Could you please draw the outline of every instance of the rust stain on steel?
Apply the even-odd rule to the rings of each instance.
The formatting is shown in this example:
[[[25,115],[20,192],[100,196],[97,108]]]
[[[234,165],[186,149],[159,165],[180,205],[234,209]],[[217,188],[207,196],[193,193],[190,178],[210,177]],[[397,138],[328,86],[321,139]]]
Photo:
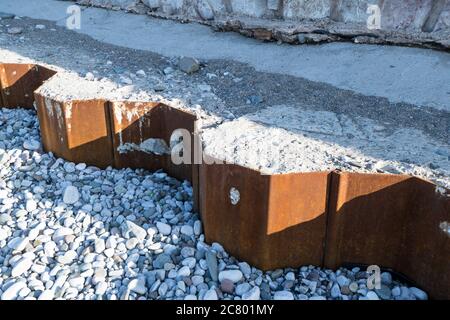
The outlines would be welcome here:
[[[112,132],[114,160],[115,167],[120,168],[130,167],[131,168],[143,168],[154,171],[160,169],[162,169],[172,176],[179,179],[193,181],[193,166],[189,164],[183,164],[177,165],[172,162],[170,155],[158,155],[153,153],[136,150],[129,150],[126,152],[120,152],[118,148],[127,144],[133,144],[138,145],[146,140],[151,138],[164,140],[168,147],[170,144],[170,139],[173,132],[178,129],[187,129],[191,138],[191,146],[195,127],[196,116],[190,113],[179,110],[160,103],[142,102],[125,102],[110,102],[110,108]]]
[[[113,165],[112,142],[109,121],[108,103],[103,100],[87,100],[59,101],[47,98],[36,93],[35,95],[43,145],[46,152],[52,152],[57,156],[76,163],[84,162],[84,163],[102,168]]]
[[[257,171],[237,165],[229,164],[200,164],[199,183],[200,207],[207,242],[219,242],[234,256],[247,261],[264,270],[307,264],[322,265],[326,223],[327,190],[329,173],[305,173],[281,175],[262,175]],[[230,189],[239,192],[238,201],[233,204],[230,197]]]
[[[450,299],[450,238],[439,228],[442,221],[450,221],[450,199],[435,192],[436,185],[420,179],[403,175],[340,173],[333,173],[330,194],[330,204],[328,216],[327,236],[324,267],[334,268],[351,263],[370,265],[375,264],[381,267],[393,269],[411,279],[428,292],[432,298],[443,299]]]
[[[10,108],[18,107],[33,108],[34,97],[33,93],[44,81],[48,79],[56,73],[56,71],[37,65],[31,64],[0,64],[0,78],[1,90],[0,94],[1,98],[2,106]]]

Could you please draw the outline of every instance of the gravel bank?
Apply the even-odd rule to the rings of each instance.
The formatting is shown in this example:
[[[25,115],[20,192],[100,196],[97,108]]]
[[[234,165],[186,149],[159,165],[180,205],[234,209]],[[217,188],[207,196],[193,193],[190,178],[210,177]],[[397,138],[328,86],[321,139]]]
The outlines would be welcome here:
[[[367,290],[367,273],[358,269],[322,270],[313,266],[280,270],[264,273],[229,256],[219,244],[206,245],[198,215],[192,211],[192,189],[188,183],[178,181],[161,172],[152,173],[141,170],[101,170],[81,164],[70,163],[42,152],[35,112],[21,109],[0,109],[0,298],[5,299],[201,299],[205,300],[228,299],[400,299],[427,299],[426,293],[416,288],[402,285],[388,273],[383,273],[381,289]]]

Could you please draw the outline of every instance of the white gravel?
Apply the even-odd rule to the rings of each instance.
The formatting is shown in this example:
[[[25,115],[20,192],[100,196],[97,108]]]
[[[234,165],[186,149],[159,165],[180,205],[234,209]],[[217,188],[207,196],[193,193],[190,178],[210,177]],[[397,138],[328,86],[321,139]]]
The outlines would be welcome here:
[[[219,244],[206,245],[198,215],[192,211],[192,187],[186,182],[180,182],[161,172],[152,173],[141,170],[101,170],[81,164],[73,164],[44,153],[40,147],[27,149],[28,142],[40,140],[35,112],[22,109],[0,109],[0,300],[95,299],[246,299],[386,299],[427,299],[426,293],[416,288],[409,288],[394,280],[390,275],[384,274],[382,288],[374,291],[367,289],[367,273],[359,269],[322,270],[313,266],[307,266],[297,269],[276,270],[265,273],[229,256]]]

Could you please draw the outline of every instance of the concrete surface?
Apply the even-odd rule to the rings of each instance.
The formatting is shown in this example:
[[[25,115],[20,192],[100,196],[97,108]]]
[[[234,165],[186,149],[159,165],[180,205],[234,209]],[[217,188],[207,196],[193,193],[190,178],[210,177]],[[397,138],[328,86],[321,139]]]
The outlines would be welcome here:
[[[180,56],[194,56],[201,59],[227,59],[246,63],[261,71],[291,75],[329,84],[342,89],[348,89],[358,93],[388,98],[392,102],[405,102],[419,106],[423,105],[442,110],[450,111],[450,57],[448,53],[422,49],[335,43],[317,46],[300,46],[278,45],[245,38],[235,34],[225,33],[215,33],[207,27],[195,24],[184,24],[120,12],[94,8],[87,8],[82,11],[81,29],[77,31],[103,42],[131,48],[150,51],[171,57]],[[0,2],[0,11],[33,18],[57,21],[59,25],[65,25],[67,7],[73,3],[50,0],[21,0],[7,1]]]

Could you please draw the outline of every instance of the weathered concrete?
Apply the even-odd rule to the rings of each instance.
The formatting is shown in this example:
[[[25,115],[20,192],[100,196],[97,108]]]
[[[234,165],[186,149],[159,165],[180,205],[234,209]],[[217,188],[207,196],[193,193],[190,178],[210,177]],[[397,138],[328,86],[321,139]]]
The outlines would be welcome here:
[[[352,41],[360,43],[383,43],[444,49],[450,49],[450,0],[327,0],[162,0],[73,0],[80,4],[96,6],[111,9],[118,9],[165,18],[179,20],[197,21],[211,26],[218,30],[235,31],[248,36],[266,40],[279,41],[296,44],[339,41]],[[369,25],[370,20],[381,22],[375,29]],[[379,14],[379,19],[373,20],[374,16]]]

